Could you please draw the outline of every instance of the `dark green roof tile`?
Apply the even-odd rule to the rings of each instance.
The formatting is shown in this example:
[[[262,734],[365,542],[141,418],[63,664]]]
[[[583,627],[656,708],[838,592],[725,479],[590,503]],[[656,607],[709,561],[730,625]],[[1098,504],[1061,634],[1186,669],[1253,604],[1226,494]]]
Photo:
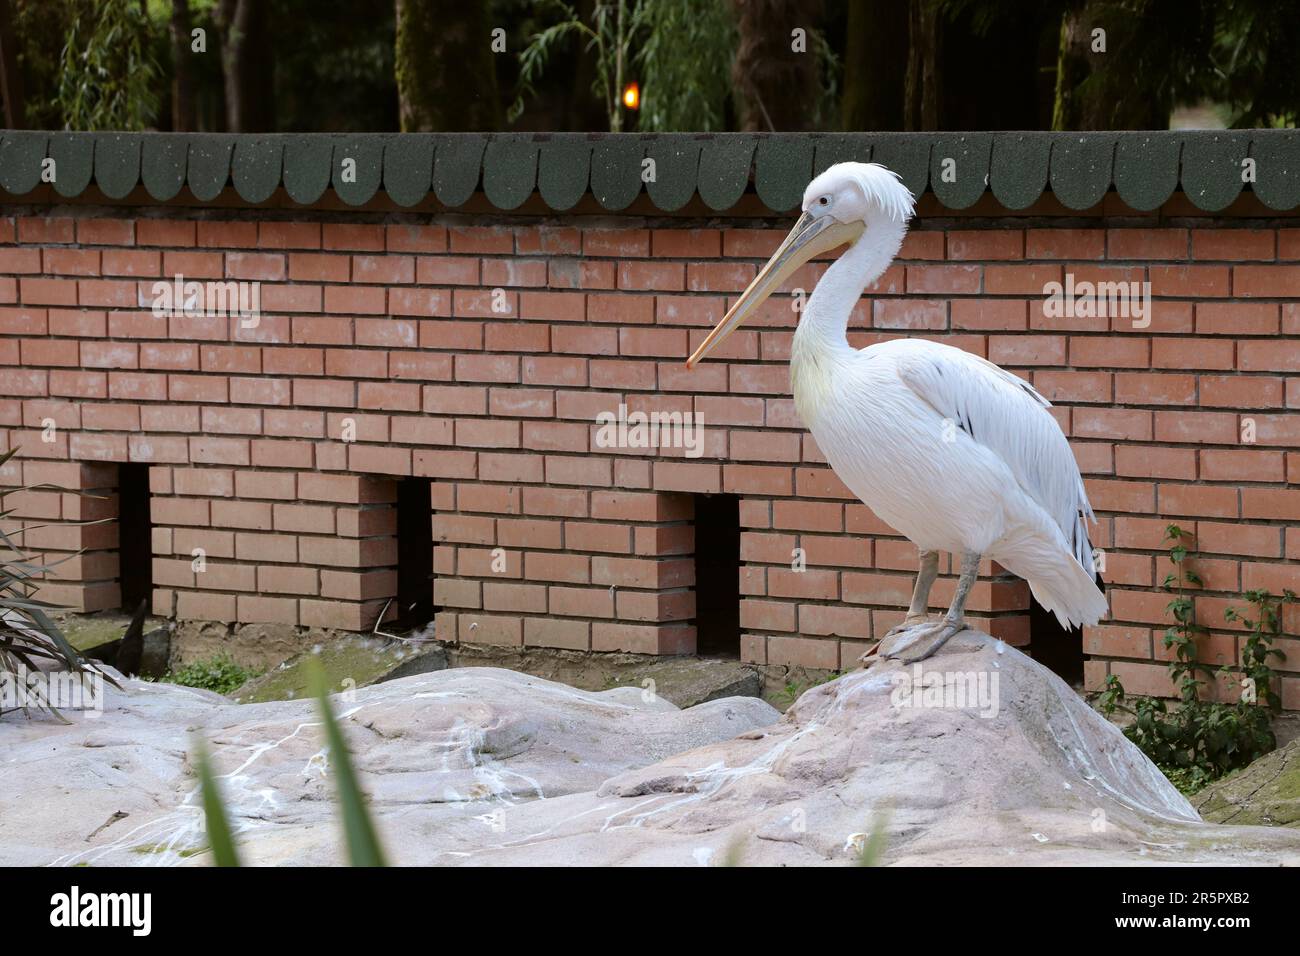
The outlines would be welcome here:
[[[996,133],[993,138],[989,174],[991,189],[996,199],[1008,209],[1018,210],[1030,206],[1041,197],[1048,181],[1051,146],[1050,139],[1039,135],[1020,133]]]
[[[1177,187],[1179,175],[1179,158],[1181,151],[1181,139],[1178,134],[1170,133],[1127,132],[1116,134],[1113,181],[1121,200],[1135,210],[1146,211],[1153,210],[1167,201]]]
[[[1184,193],[1200,209],[1207,211],[1218,211],[1230,205],[1239,195],[1243,186],[1243,161],[1249,154],[1250,132],[1205,131],[1184,133],[1181,157],[1181,182]]]
[[[755,187],[759,197],[769,209],[778,212],[785,212],[800,205],[806,186],[813,176],[815,141],[809,136],[792,137],[776,136],[764,136],[758,140],[755,159]]]
[[[931,145],[930,162],[930,188],[943,205],[951,209],[964,209],[974,204],[988,188],[993,135],[985,133],[964,133],[960,134],[938,134]],[[945,181],[945,170],[949,170],[948,176],[952,181]]]
[[[446,206],[457,207],[468,201],[478,187],[482,161],[487,142],[487,136],[483,134],[450,134],[437,134],[432,181],[434,193],[439,202]]]
[[[1271,209],[1280,211],[1293,209],[1300,205],[1300,138],[1294,131],[1280,130],[1254,131],[1252,136],[1251,156],[1255,161],[1255,181],[1252,185],[1253,191],[1263,203]]]
[[[712,210],[719,211],[731,208],[745,192],[750,178],[750,167],[756,146],[756,138],[751,134],[725,133],[716,135],[703,141],[698,178],[698,191],[701,198]]]
[[[532,134],[504,134],[494,137],[487,145],[483,161],[483,182],[485,197],[496,207],[503,210],[514,210],[532,194],[536,185],[539,147]]]
[[[603,208],[612,211],[622,210],[632,203],[640,192],[642,185],[642,170],[641,163],[644,156],[644,144],[641,137],[636,135],[622,136],[607,135],[597,138],[593,144],[590,177],[592,194]]]
[[[412,206],[424,200],[428,195],[431,185],[436,138],[432,134],[416,133],[390,138],[386,144],[383,157],[383,186],[389,197],[396,203],[403,206]]]
[[[929,178],[933,135],[929,134],[913,134],[885,133],[872,135],[872,161],[888,168],[898,174],[904,185],[917,197],[925,192]]]
[[[65,197],[74,197],[81,194],[88,186],[93,174],[93,140],[85,141],[75,134],[66,132],[50,133],[47,156],[55,162],[55,191]]]
[[[152,199],[162,202],[169,201],[179,194],[186,180],[190,146],[188,138],[153,134],[144,137],[141,141],[139,167],[140,179]],[[105,146],[102,140],[97,142],[96,153],[96,170],[100,151]]]
[[[290,136],[285,144],[283,154],[283,184],[289,196],[297,203],[306,205],[317,201],[329,186],[331,179],[334,142],[326,137],[308,137]]]
[[[117,199],[125,197],[138,185],[141,179],[142,162],[141,157],[142,147],[140,134],[130,133],[102,133],[93,135],[93,161],[95,182],[103,193],[110,198]],[[174,141],[187,150],[189,145],[185,140]],[[159,196],[150,192],[155,199],[166,199],[170,196]],[[182,161],[182,177],[184,167]]]
[[[587,191],[589,182],[592,146],[587,135],[575,133],[550,134],[540,145],[538,161],[537,186],[543,200],[553,211],[563,212],[575,205]]]
[[[374,197],[382,181],[385,136],[377,134],[368,135],[346,134],[335,139],[331,169],[331,179],[336,194],[348,205],[362,205]]]
[[[872,143],[869,134],[857,133],[842,133],[823,136],[816,139],[812,176],[815,178],[831,166],[843,162],[855,162],[866,163],[872,161]]]
[[[237,138],[231,162],[231,176],[236,191],[243,200],[250,203],[261,203],[268,199],[280,185],[283,165],[284,135],[258,135]]]
[[[688,134],[668,134],[652,138],[647,142],[646,156],[654,160],[654,179],[646,184],[646,190],[651,200],[658,209],[667,212],[675,211],[688,203],[695,194],[698,182],[700,159],[703,143],[696,136]]]
[[[1052,140],[1049,179],[1053,193],[1067,208],[1078,210],[1089,209],[1101,201],[1111,187],[1114,167],[1115,138],[1113,133],[1082,133],[1072,132],[1059,134]]]
[[[226,186],[230,178],[230,164],[234,146],[235,138],[227,134],[194,134],[191,139],[188,161],[187,182],[196,198],[205,202],[215,199]]]
[[[0,185],[9,193],[19,195],[28,193],[40,183],[42,162],[46,157],[49,134],[41,131],[5,131],[0,142]]]

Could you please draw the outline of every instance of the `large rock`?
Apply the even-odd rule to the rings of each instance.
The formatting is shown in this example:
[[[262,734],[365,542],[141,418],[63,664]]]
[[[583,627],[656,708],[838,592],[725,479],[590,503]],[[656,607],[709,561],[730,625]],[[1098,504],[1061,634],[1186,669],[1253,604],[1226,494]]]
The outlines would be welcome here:
[[[1251,824],[1300,828],[1300,738],[1253,762],[1238,772],[1214,782],[1195,795],[1193,801],[1205,819],[1230,824]]]
[[[1010,647],[968,630],[917,669],[886,661],[807,691],[783,718],[755,698],[730,698],[683,710],[633,687],[594,694],[521,674],[491,669],[446,670],[375,685],[337,702],[387,853],[402,864],[820,864],[852,861],[872,830],[884,832],[883,862],[908,864],[1300,864],[1300,834],[1289,829],[1207,824],[1139,751],[1055,676]],[[316,864],[341,862],[341,845],[326,757],[308,701],[241,706],[185,689],[130,683],[102,718],[69,726],[13,723],[0,804],[0,862],[49,863],[203,862],[200,814],[184,757],[191,728],[210,739],[247,863]],[[934,679],[955,689],[946,697],[926,684]],[[958,700],[956,687],[983,692]]]
[[[313,700],[236,705],[213,693],[173,685],[124,680],[122,693],[109,689],[104,713],[96,718],[77,715],[71,725],[7,718],[2,723],[4,788],[0,788],[0,864],[125,864],[190,859],[203,845],[202,821],[189,756],[197,736],[208,740],[226,800],[252,860],[271,861],[277,841],[265,838],[282,830],[296,835],[284,857],[324,862],[334,857],[337,833],[333,788]],[[394,680],[335,697],[358,771],[396,856],[402,839],[384,820],[451,807],[477,816],[530,801],[593,790],[612,775],[772,723],[779,715],[768,705],[752,697],[718,701],[682,711],[663,699],[628,687],[595,694],[506,670],[465,668]],[[305,845],[320,835],[322,851],[307,853]]]

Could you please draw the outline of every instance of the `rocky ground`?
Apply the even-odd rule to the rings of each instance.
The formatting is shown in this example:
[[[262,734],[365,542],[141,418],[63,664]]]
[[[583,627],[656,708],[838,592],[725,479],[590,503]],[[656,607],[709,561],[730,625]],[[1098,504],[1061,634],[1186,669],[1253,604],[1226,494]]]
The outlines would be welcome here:
[[[1287,828],[1206,823],[1143,755],[1054,675],[1010,647],[968,630],[917,671],[886,661],[806,691],[784,716],[754,697],[728,697],[681,709],[646,685],[594,692],[499,668],[463,667],[419,673],[352,690],[334,698],[388,856],[398,864],[818,864],[854,862],[872,830],[882,832],[882,862],[900,864],[1300,864],[1300,833]],[[341,851],[329,766],[312,703],[296,700],[239,705],[207,692],[128,680],[98,719],[76,718],[71,725],[4,718],[0,804],[0,864],[200,864],[207,858],[189,754],[198,736],[209,740],[246,862],[269,865],[340,863]]]
[[[1260,758],[1245,768],[1211,784],[1193,798],[1193,803],[1206,820],[1223,823],[1277,826],[1300,829],[1300,739],[1294,739],[1273,752]]]

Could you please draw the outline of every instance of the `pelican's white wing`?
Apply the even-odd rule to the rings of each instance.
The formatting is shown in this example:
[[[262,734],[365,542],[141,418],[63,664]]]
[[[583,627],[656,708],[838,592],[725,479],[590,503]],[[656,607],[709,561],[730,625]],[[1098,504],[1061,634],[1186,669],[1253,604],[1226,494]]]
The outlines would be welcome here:
[[[1051,404],[1028,383],[983,359],[952,347],[913,338],[902,347],[896,361],[897,373],[905,384],[936,411],[1004,461],[1025,493],[1052,518],[1079,564],[1091,574],[1093,562],[1085,517],[1093,518],[1076,461],[1064,435],[1048,409]]]

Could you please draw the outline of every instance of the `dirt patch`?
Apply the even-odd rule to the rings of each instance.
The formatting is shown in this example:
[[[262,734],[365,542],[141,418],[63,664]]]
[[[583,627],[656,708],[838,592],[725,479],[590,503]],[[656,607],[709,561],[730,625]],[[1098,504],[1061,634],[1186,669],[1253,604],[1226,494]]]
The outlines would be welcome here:
[[[414,642],[390,641],[367,634],[275,624],[232,624],[188,621],[173,623],[170,669],[225,654],[242,666],[263,674],[232,695],[243,700],[292,699],[306,691],[305,672],[298,665],[308,654],[321,658],[329,674],[352,679],[358,687],[384,678],[446,667],[485,666],[507,668],[594,692],[628,686],[661,696],[681,708],[727,696],[757,696],[783,711],[805,690],[834,678],[834,672],[776,665],[752,665],[729,659],[586,652],[544,648],[439,643],[423,632],[400,636]],[[117,611],[90,615],[66,614],[64,623],[77,646],[84,648],[122,636],[130,617]],[[149,618],[145,630],[168,623],[162,618]]]
[[[172,638],[170,667],[174,669],[196,661],[206,660],[221,654],[227,654],[242,666],[255,671],[266,671],[299,654],[310,651],[314,646],[328,644],[347,636],[348,632],[313,629],[281,624],[226,624],[215,622],[184,621],[176,624]]]

